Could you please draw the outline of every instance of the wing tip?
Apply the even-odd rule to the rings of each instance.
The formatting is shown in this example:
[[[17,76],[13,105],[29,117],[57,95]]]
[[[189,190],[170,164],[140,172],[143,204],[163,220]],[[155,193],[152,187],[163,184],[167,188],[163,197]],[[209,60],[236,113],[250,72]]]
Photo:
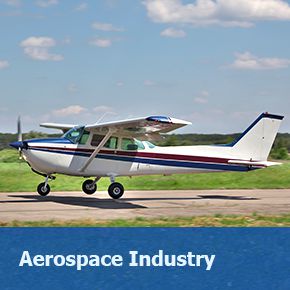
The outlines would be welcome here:
[[[179,119],[169,117],[165,116],[150,116],[145,119],[148,121],[150,121],[162,123],[171,123],[175,124],[190,125],[193,123]]]

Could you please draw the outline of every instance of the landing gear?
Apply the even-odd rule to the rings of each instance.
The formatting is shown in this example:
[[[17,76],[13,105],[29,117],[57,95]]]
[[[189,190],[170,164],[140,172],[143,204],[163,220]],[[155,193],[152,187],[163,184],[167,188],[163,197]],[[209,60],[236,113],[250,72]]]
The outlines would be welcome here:
[[[48,183],[48,181],[49,177],[47,175],[45,182],[40,183],[37,188],[37,192],[42,196],[44,196],[48,195],[50,191],[50,187]]]
[[[118,199],[122,196],[124,192],[124,188],[122,184],[115,182],[111,183],[111,184],[108,189],[108,194],[114,199]]]
[[[41,183],[40,183],[37,188],[37,192],[42,196],[45,196],[49,194],[50,190],[50,186],[48,185],[49,184],[45,185],[45,182]]]
[[[115,182],[115,176],[110,176],[111,184],[108,189],[108,194],[114,199],[119,199],[124,193],[124,188],[122,184]],[[101,177],[96,177],[94,180],[90,179],[84,181],[82,185],[82,189],[86,194],[90,195],[95,193],[97,189],[97,183]]]
[[[82,189],[86,194],[90,195],[95,193],[97,189],[97,185],[95,181],[90,179],[86,180],[85,180],[82,185]]]
[[[50,191],[50,187],[48,183],[48,181],[49,179],[54,180],[56,179],[56,177],[51,175],[47,175],[39,172],[35,170],[32,167],[32,171],[39,175],[44,176],[45,178],[45,182],[40,183],[37,188],[37,192],[42,196],[44,196],[48,195]]]
[[[100,179],[102,177],[97,177],[93,180],[89,179],[84,181],[82,185],[82,188],[83,192],[89,195],[94,194],[96,192],[97,188],[97,183]]]

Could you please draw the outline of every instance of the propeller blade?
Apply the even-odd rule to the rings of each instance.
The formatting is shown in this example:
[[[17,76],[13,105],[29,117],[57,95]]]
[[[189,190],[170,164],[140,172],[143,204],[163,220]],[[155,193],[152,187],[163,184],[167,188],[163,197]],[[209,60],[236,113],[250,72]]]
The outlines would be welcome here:
[[[22,136],[21,123],[21,119],[19,115],[17,122],[17,127],[18,141],[21,142],[22,142]]]
[[[28,145],[26,141],[23,141],[22,135],[21,124],[21,120],[19,115],[17,122],[17,129],[18,141],[13,142],[9,144],[12,147],[18,150],[19,154],[19,159],[23,159],[22,152],[23,149],[28,149]]]

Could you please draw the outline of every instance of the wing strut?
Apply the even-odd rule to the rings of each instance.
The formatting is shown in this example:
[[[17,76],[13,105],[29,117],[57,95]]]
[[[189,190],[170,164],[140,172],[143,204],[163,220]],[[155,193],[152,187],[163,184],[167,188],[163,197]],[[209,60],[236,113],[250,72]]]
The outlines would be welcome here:
[[[115,131],[115,130],[110,128],[107,134],[106,134],[102,140],[93,152],[89,158],[81,168],[79,171],[82,172],[84,172],[86,169],[94,159],[101,149],[109,139]]]

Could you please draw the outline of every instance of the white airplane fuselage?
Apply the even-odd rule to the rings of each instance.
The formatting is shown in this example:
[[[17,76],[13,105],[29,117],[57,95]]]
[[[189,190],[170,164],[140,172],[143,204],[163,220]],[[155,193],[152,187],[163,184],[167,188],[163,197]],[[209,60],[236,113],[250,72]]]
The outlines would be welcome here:
[[[102,177],[109,176],[129,176],[155,174],[167,174],[188,173],[208,171],[245,171],[265,167],[265,164],[256,163],[254,167],[246,164],[233,164],[233,159],[240,160],[232,154],[232,147],[215,145],[209,146],[205,145],[195,146],[176,146],[162,147],[156,146],[151,149],[145,141],[143,150],[121,150],[120,148],[112,149],[103,148],[84,171],[79,170],[88,159],[96,147],[91,146],[74,144],[63,138],[58,139],[36,140],[27,140],[27,149],[22,149],[22,154],[24,158],[34,170],[46,174],[54,174],[56,173],[77,176],[86,176],[84,177],[96,176]]]

